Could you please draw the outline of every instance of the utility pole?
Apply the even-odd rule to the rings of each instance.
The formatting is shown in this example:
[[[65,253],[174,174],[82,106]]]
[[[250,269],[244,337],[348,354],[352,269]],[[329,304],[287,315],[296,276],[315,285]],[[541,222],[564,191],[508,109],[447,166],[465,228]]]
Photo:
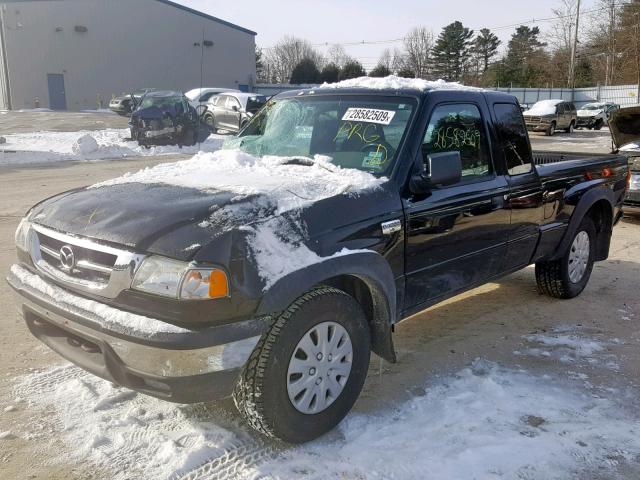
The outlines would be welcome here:
[[[610,22],[608,38],[609,42],[607,55],[606,60],[605,86],[610,86],[613,82],[614,75],[615,55],[615,0],[611,0]]]
[[[577,4],[576,17],[574,37],[574,40],[571,51],[570,74],[569,88],[574,89],[575,87],[576,66],[577,52],[578,35],[580,12],[580,5],[582,1],[578,0]],[[572,91],[572,97],[573,95],[573,89]]]

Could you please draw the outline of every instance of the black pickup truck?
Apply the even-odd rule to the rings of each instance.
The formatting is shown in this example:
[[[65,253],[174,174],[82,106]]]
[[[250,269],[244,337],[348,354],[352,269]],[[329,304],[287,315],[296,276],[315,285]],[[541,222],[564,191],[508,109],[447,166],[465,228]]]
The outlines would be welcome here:
[[[331,430],[352,408],[364,384],[372,351],[389,362],[397,360],[391,336],[395,323],[445,299],[534,264],[539,292],[564,300],[578,296],[588,284],[594,262],[607,259],[613,227],[619,219],[630,175],[625,157],[614,155],[533,154],[518,102],[510,95],[419,82],[406,88],[348,88],[341,85],[285,93],[273,98],[223,150],[174,164],[165,164],[50,198],[30,209],[16,232],[18,262],[7,275],[30,331],[62,356],[100,377],[149,395],[176,402],[197,402],[233,395],[237,406],[254,429],[289,442],[305,442]]]

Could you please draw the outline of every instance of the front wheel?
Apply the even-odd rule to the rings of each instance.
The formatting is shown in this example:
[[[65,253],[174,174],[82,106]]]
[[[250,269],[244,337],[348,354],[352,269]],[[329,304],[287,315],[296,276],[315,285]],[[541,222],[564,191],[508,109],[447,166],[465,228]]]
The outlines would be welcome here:
[[[263,434],[291,443],[301,443],[315,439],[335,427],[349,412],[359,395],[367,374],[370,355],[370,336],[367,320],[359,303],[343,291],[330,287],[318,287],[301,296],[277,319],[252,352],[234,392],[235,404],[251,426]]]
[[[591,218],[585,217],[575,233],[569,250],[558,260],[536,263],[535,270],[538,291],[542,294],[546,294],[555,298],[568,299],[578,296],[585,288],[590,278],[595,258],[596,234],[595,226]]]
[[[596,124],[594,128],[598,131],[602,129],[604,125],[604,121],[601,119],[599,119]]]

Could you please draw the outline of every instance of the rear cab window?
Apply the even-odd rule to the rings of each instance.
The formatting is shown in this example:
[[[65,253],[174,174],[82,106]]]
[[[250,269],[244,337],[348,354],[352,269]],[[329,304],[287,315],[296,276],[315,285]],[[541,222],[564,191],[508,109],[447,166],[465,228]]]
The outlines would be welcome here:
[[[533,170],[532,155],[528,137],[526,129],[520,109],[516,104],[502,103],[497,103],[493,105],[495,120],[494,125],[498,139],[500,150],[503,152],[508,174],[512,176],[529,173]]]

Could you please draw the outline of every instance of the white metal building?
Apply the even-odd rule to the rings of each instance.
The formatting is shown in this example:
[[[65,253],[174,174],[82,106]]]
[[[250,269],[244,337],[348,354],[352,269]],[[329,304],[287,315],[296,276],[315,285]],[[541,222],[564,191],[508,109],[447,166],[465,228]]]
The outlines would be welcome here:
[[[255,80],[255,32],[167,0],[0,0],[0,109],[45,108],[76,110],[91,109],[107,105],[112,96],[148,87],[186,91],[200,86],[201,72],[204,86],[251,89]]]

